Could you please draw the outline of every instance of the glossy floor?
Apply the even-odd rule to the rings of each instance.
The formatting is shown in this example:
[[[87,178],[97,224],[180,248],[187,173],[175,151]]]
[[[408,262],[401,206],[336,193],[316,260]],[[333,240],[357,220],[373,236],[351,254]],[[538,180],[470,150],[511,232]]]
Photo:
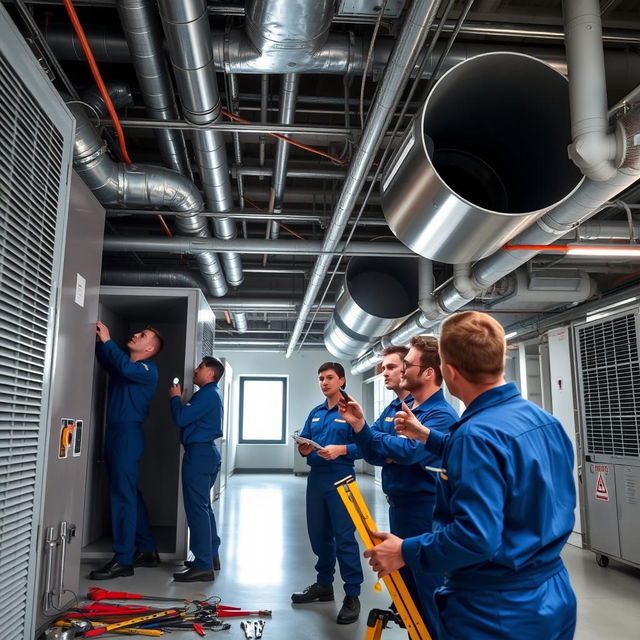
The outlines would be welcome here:
[[[291,605],[290,593],[315,582],[314,561],[306,531],[304,501],[306,478],[282,474],[265,475],[240,474],[232,476],[222,497],[215,505],[222,536],[221,559],[222,569],[214,583],[179,584],[172,581],[172,573],[181,568],[166,563],[155,569],[137,569],[133,577],[99,583],[104,588],[155,595],[183,597],[219,596],[223,603],[253,609],[272,609],[273,617],[267,621],[263,634],[264,640],[334,640],[364,638],[366,614],[371,608],[388,606],[390,596],[374,592],[375,579],[367,564],[361,599],[363,613],[358,624],[336,626],[335,619],[343,594],[339,575],[335,584],[336,602]],[[598,567],[591,553],[567,545],[564,556],[579,603],[577,640],[628,640],[640,638],[638,607],[640,600],[640,571],[613,562],[606,570]],[[381,491],[369,476],[358,478],[358,484],[380,529],[387,529],[387,506]],[[228,632],[206,633],[211,638],[241,640],[244,636],[237,619],[231,619],[232,627]],[[382,640],[394,640],[408,637],[401,629],[392,628],[384,631]],[[193,631],[173,631],[169,637],[174,640],[198,637]],[[80,585],[84,591],[90,582],[86,581]]]

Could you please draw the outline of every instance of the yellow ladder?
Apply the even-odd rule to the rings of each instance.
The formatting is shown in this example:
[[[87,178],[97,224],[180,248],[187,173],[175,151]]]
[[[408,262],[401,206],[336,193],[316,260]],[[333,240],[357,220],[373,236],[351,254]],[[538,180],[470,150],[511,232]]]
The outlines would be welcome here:
[[[407,589],[403,579],[398,571],[393,571],[388,575],[382,578],[391,596],[398,614],[408,633],[410,640],[432,640],[431,636],[417,609],[413,600]],[[380,543],[370,533],[379,531],[353,477],[348,476],[334,484],[366,548],[370,549]],[[393,612],[379,609],[375,609],[370,612],[367,622],[367,631],[364,640],[379,640],[387,622],[396,618]]]

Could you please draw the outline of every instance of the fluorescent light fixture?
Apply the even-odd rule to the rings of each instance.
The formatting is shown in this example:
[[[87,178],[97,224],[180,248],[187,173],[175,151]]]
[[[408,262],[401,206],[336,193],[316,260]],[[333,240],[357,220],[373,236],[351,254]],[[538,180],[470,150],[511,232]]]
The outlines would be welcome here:
[[[640,244],[636,247],[627,245],[623,246],[607,245],[583,245],[568,245],[566,251],[566,255],[579,256],[583,256],[600,257],[604,256],[615,257],[640,257]]]
[[[586,316],[586,321],[589,322],[596,320],[601,319],[610,315],[614,313],[613,309],[630,304],[638,300],[638,296],[634,296],[612,304],[606,306],[599,309],[595,310]]]
[[[518,335],[518,331],[513,331],[505,335],[505,340],[509,340],[509,339],[514,337]]]

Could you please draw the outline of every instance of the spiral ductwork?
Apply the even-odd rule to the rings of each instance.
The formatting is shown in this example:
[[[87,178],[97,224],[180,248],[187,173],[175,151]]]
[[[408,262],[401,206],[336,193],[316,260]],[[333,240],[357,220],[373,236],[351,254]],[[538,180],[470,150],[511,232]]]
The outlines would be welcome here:
[[[374,340],[390,331],[409,314],[416,309],[418,302],[417,261],[410,260],[375,258],[353,258],[348,264],[342,289],[335,306],[334,312],[324,331],[324,338],[327,349],[337,357],[356,356]]]
[[[455,264],[475,261],[493,253],[521,230],[568,197],[582,182],[582,174],[566,155],[571,129],[567,79],[542,61],[522,54],[498,52],[477,56],[455,66],[437,82],[385,172],[381,186],[383,211],[393,233],[416,253],[433,260]]]

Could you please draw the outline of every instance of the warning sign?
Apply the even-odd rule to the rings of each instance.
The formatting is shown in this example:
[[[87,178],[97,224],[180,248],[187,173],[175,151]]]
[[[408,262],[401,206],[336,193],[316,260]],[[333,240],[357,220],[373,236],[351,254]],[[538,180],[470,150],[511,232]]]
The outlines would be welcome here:
[[[605,501],[609,501],[609,495],[604,476],[603,476],[602,472],[598,472],[598,477],[596,482],[595,491],[595,495],[596,499]]]

